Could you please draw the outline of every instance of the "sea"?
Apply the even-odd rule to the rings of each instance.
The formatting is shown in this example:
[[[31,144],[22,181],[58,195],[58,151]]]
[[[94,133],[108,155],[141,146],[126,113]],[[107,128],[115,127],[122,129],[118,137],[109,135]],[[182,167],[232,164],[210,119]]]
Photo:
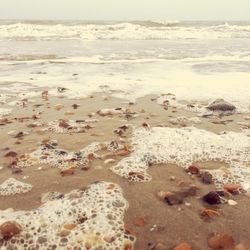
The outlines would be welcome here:
[[[222,98],[236,105],[239,112],[250,112],[250,21],[176,21],[160,20],[138,21],[50,21],[25,20],[0,20],[0,92],[2,99],[6,98],[5,94],[12,94],[16,96],[35,96],[38,89],[46,89],[56,95],[56,87],[65,87],[70,90],[68,94],[69,98],[79,98],[87,96],[93,93],[102,91],[117,97],[133,100],[146,95],[156,95],[168,93],[174,93],[179,101],[211,102],[217,98]]]

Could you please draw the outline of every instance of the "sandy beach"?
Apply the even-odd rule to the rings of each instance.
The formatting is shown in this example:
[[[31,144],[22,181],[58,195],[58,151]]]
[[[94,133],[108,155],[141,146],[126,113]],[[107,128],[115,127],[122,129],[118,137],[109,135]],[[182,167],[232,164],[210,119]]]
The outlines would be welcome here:
[[[0,250],[222,250],[250,250],[249,208],[250,204],[250,100],[249,96],[250,38],[250,21],[178,21],[156,20],[126,21],[89,21],[53,20],[0,20],[0,235]]]
[[[86,98],[69,100],[65,97],[57,98],[41,92],[41,96],[30,102],[26,99],[23,106],[16,107],[10,114],[3,117],[1,127],[1,168],[0,184],[10,177],[33,186],[28,193],[5,196],[0,196],[0,210],[31,211],[42,206],[41,197],[46,193],[55,191],[65,195],[75,189],[83,189],[94,183],[103,181],[121,186],[123,196],[129,205],[124,214],[123,223],[123,230],[135,240],[121,243],[120,249],[172,249],[179,244],[184,243],[190,244],[193,249],[242,249],[234,247],[238,244],[242,244],[246,247],[250,246],[249,216],[247,216],[250,204],[250,200],[245,191],[240,191],[221,189],[224,193],[220,204],[210,205],[201,198],[211,191],[220,190],[213,183],[207,185],[195,171],[191,173],[176,164],[164,163],[159,164],[149,163],[148,174],[153,178],[149,181],[145,181],[143,176],[139,178],[142,182],[135,182],[114,173],[110,168],[134,152],[131,143],[133,130],[140,128],[150,131],[154,127],[181,129],[190,126],[216,134],[231,132],[237,133],[242,132],[243,122],[247,122],[248,114],[236,114],[220,117],[216,116],[198,117],[197,113],[169,106],[168,108],[157,103],[157,96],[147,96],[139,99],[134,103],[108,96],[104,93],[96,93]],[[52,164],[41,164],[36,161],[33,165],[22,168],[12,160],[22,161],[24,155],[31,153],[37,149],[41,143],[48,143],[52,141],[61,149],[77,152],[95,141],[101,144],[107,142],[115,142],[122,145],[121,149],[110,151],[104,146],[92,154],[89,162],[78,167],[71,160],[64,170],[60,169]],[[217,161],[192,162],[201,172],[228,168],[228,163]],[[191,188],[195,188],[195,193],[181,198],[178,202],[168,203],[164,192],[180,192]],[[89,127],[77,133],[71,131],[66,124],[70,120],[88,120]],[[220,248],[209,247],[209,239],[216,234],[227,236]],[[59,127],[66,129],[62,133],[46,130],[49,122],[59,120],[64,121]],[[96,239],[92,239],[80,249],[111,249],[107,245],[103,248],[98,244]],[[60,249],[78,249],[82,243],[78,241],[78,247],[74,248],[62,243]],[[39,244],[35,242],[30,245],[31,249],[39,249]],[[1,250],[6,245],[8,241],[1,240]],[[195,122],[188,121],[192,116],[200,120]],[[0,217],[1,224],[6,214],[2,213]],[[119,131],[115,130],[126,125],[126,129]],[[14,245],[8,249],[22,249]],[[16,152],[7,157],[8,152]],[[46,249],[54,249],[49,244]],[[233,205],[227,200],[234,200]],[[131,176],[140,174],[133,172]],[[120,112],[114,113],[114,109]],[[63,173],[65,169],[70,171]]]

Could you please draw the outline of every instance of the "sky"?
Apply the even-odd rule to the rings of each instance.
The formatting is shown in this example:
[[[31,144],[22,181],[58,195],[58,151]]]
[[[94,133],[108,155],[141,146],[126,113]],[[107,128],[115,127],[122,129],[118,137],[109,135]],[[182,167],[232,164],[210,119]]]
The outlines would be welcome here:
[[[0,19],[62,19],[85,20],[149,20],[153,19],[172,20],[250,20],[250,0],[0,0]]]

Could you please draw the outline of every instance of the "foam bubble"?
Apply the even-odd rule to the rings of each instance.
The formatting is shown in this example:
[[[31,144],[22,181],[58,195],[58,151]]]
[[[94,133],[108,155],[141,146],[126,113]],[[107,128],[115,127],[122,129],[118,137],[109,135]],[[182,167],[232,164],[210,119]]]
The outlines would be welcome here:
[[[89,120],[81,120],[77,121],[73,120],[60,120],[52,121],[48,123],[48,127],[44,130],[52,131],[56,133],[80,133],[84,132],[88,129],[93,128],[93,126],[88,124],[91,123],[97,122],[97,120],[87,119]]]
[[[27,167],[32,166],[38,164],[44,164],[49,165],[52,167],[56,167],[60,169],[75,168],[86,165],[91,161],[88,158],[88,154],[89,154],[101,149],[101,145],[97,143],[93,143],[84,149],[78,152],[73,152],[58,148],[53,147],[55,146],[49,145],[45,146],[41,146],[36,150],[29,154],[25,154],[20,156],[17,163],[18,167]]]
[[[11,114],[12,110],[13,109],[1,108],[0,109],[0,116],[6,116],[10,114]]]
[[[148,181],[152,178],[147,172],[148,167],[152,164],[169,163],[176,164],[184,168],[195,162],[208,161],[218,161],[226,163],[229,167],[226,172],[220,171],[220,179],[218,171],[213,174],[217,176],[217,183],[218,188],[221,184],[230,182],[243,184],[241,185],[250,193],[249,181],[250,183],[250,170],[247,166],[250,161],[250,138],[243,133],[230,132],[219,134],[219,135],[208,131],[190,127],[178,129],[179,128],[160,128],[156,127],[151,129],[136,129],[133,133],[132,143],[134,150],[130,156],[121,160],[116,166],[112,167],[112,171],[132,181]]]
[[[105,249],[109,250],[124,249],[129,246],[132,250],[135,238],[125,232],[123,220],[124,213],[128,207],[128,203],[123,197],[121,188],[116,184],[104,182],[99,182],[93,184],[82,190],[75,190],[58,199],[46,203],[37,209],[30,211],[26,211],[8,212],[0,213],[0,225],[8,221],[16,221],[22,228],[21,234],[16,235],[9,240],[4,241],[0,241],[1,249],[39,249],[43,250],[52,249]]]
[[[29,192],[32,188],[32,185],[24,183],[19,181],[14,178],[9,178],[0,185],[0,196],[6,196],[18,194]]]
[[[54,146],[48,143],[45,145],[39,146],[37,150],[34,151],[29,154],[25,154],[21,155],[18,159],[17,166],[21,168],[26,167],[32,166],[38,164],[44,164],[49,165],[52,167],[56,167],[62,170],[70,168],[76,168],[87,165],[91,162],[92,155],[91,157],[89,157],[92,153],[93,157],[97,157],[96,152],[106,148],[109,151],[114,152],[118,150],[123,148],[123,146],[115,141],[110,142],[104,142],[102,143],[94,142],[77,152],[73,152],[66,150],[54,147]]]

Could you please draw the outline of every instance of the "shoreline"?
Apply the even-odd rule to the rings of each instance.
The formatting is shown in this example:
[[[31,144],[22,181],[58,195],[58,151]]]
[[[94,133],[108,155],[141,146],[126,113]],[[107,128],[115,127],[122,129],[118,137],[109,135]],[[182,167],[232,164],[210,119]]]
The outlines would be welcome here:
[[[227,204],[218,205],[219,216],[208,222],[203,220],[200,216],[200,212],[206,205],[199,199],[208,192],[216,189],[213,184],[209,185],[200,182],[199,178],[189,174],[182,168],[172,164],[162,164],[150,167],[148,171],[152,177],[151,181],[141,183],[131,182],[110,171],[110,167],[116,164],[125,156],[116,155],[107,159],[114,158],[114,162],[104,164],[105,158],[97,158],[92,161],[89,168],[83,170],[75,169],[73,175],[62,177],[58,168],[39,164],[22,169],[23,173],[13,174],[11,169],[7,167],[7,160],[4,156],[9,150],[14,151],[19,155],[32,152],[37,149],[42,140],[57,140],[59,148],[71,151],[78,151],[94,142],[118,141],[123,145],[130,145],[133,128],[141,127],[145,123],[153,127],[181,128],[191,126],[218,134],[224,131],[230,131],[242,133],[242,125],[238,122],[247,122],[245,118],[250,116],[250,114],[234,114],[230,116],[205,118],[199,117],[200,123],[186,121],[175,124],[171,119],[184,116],[188,118],[197,117],[197,113],[191,112],[174,107],[166,109],[155,101],[155,96],[148,96],[137,99],[136,103],[129,103],[125,100],[111,97],[101,93],[97,93],[88,98],[72,100],[47,96],[49,99],[37,98],[34,103],[27,102],[27,106],[14,108],[12,113],[6,116],[12,123],[1,126],[1,157],[0,166],[4,167],[0,172],[0,183],[11,177],[32,185],[33,189],[27,193],[4,197],[0,195],[0,209],[29,210],[40,207],[41,203],[40,198],[43,193],[54,191],[67,193],[75,189],[86,187],[97,181],[104,181],[116,183],[122,188],[124,198],[129,202],[129,207],[125,214],[124,222],[127,230],[136,237],[135,249],[150,249],[149,243],[156,244],[160,242],[170,249],[183,242],[187,242],[192,245],[194,249],[210,249],[207,245],[207,239],[214,233],[223,233],[232,235],[236,244],[240,243],[250,247],[250,232],[248,228],[250,221],[246,216],[250,202],[250,197],[244,194],[229,196],[238,203],[235,207]],[[88,129],[83,133],[64,133],[58,134],[51,131],[41,131],[46,127],[48,122],[60,119],[95,119],[99,121],[89,124],[94,127]],[[195,197],[188,197],[183,204],[170,206],[157,197],[157,193],[162,190],[172,192],[182,189],[182,185],[186,188],[193,184],[199,188]],[[126,114],[122,113],[111,115],[97,115],[97,111],[103,109],[113,109],[122,108],[129,110]],[[225,163],[216,162],[200,163],[194,164],[203,169],[227,167]],[[125,124],[131,125],[128,131],[120,136],[112,131]],[[15,138],[7,133],[12,130],[29,132],[30,134]],[[41,127],[26,127],[35,122],[45,124]],[[81,105],[74,109],[73,104]],[[62,104],[60,110],[58,104]],[[102,154],[108,153],[104,150]]]

